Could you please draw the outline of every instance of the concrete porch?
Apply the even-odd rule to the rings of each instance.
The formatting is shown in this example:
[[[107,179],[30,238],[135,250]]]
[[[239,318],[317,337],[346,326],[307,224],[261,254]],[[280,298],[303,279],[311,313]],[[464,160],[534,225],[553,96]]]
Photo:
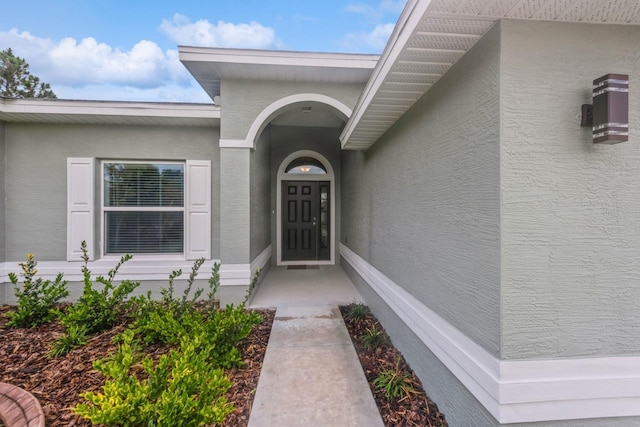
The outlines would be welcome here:
[[[251,308],[272,308],[296,306],[331,306],[344,305],[355,302],[359,303],[364,302],[353,284],[340,265],[328,266],[309,266],[305,269],[289,269],[285,266],[271,267],[258,288],[250,305]]]

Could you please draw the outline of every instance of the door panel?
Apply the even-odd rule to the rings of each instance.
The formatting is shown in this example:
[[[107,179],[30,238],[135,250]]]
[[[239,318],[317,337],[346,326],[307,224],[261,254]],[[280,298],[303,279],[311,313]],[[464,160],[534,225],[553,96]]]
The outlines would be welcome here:
[[[283,211],[282,224],[282,261],[311,261],[321,259],[329,259],[322,247],[327,244],[326,238],[321,242],[320,236],[321,230],[321,187],[324,192],[324,197],[327,197],[328,183],[312,181],[282,181],[282,193],[283,197],[282,204]],[[324,224],[328,229],[328,221]]]

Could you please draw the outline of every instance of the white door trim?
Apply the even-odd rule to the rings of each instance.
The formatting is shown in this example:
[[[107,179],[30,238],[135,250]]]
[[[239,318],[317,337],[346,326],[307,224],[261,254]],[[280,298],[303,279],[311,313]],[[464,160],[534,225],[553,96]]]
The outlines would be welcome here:
[[[308,150],[300,150],[290,154],[281,163],[278,169],[276,190],[277,194],[276,207],[276,241],[277,265],[335,265],[336,232],[335,228],[336,218],[335,193],[335,173],[329,161],[322,155],[314,151]],[[282,261],[282,210],[281,206],[282,200],[282,182],[287,180],[298,181],[330,181],[330,259],[319,261]],[[285,173],[286,168],[290,162],[299,157],[311,157],[321,162],[327,171],[327,175],[297,175],[294,177]]]

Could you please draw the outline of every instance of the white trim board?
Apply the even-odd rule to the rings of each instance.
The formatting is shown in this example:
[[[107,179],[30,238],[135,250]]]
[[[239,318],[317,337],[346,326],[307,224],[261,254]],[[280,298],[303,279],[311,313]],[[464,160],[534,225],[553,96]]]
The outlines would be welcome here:
[[[167,280],[172,271],[181,269],[183,273],[182,278],[186,278],[193,267],[193,261],[173,258],[159,259],[138,259],[134,258],[127,262],[119,269],[117,278],[138,281],[158,280],[163,281]],[[81,268],[84,262],[74,261],[38,261],[37,268],[38,272],[37,277],[53,280],[58,273],[63,273],[65,279],[71,282],[78,282],[83,280]],[[92,277],[105,276],[115,267],[119,260],[116,256],[89,262],[87,266],[91,273]],[[20,275],[22,271],[18,263],[23,261],[9,262],[0,263],[0,283],[9,283],[8,273],[13,272],[22,280]],[[220,260],[206,260],[199,270],[198,280],[208,280],[212,266]]]
[[[640,416],[640,357],[612,357],[536,360],[500,360],[478,345],[383,274],[342,243],[339,250],[343,258],[384,301],[396,314],[500,423],[508,423],[633,416]]]
[[[187,277],[193,265],[192,261],[174,258],[158,259],[138,259],[134,258],[123,265],[118,272],[118,278],[139,281],[145,281],[156,280],[163,281],[167,280],[172,271],[179,269],[183,270],[183,277]],[[270,245],[249,264],[222,264],[220,268],[221,286],[249,285],[255,271],[259,268],[263,268],[271,258],[272,252],[272,246]],[[65,279],[71,282],[78,282],[83,280],[81,268],[84,263],[76,261],[40,261],[37,266],[38,272],[37,276],[46,279],[53,280],[58,273],[63,273]],[[115,257],[88,262],[88,267],[94,277],[101,275],[106,276],[111,269],[116,265],[119,259]],[[22,261],[0,263],[0,284],[10,283],[8,276],[9,272],[14,272],[20,278],[21,269],[18,263]],[[208,280],[212,267],[220,260],[206,260],[199,270],[198,280]]]
[[[220,286],[248,286],[258,268],[262,269],[271,258],[272,250],[272,245],[268,245],[251,263],[239,264],[222,264],[220,270]]]

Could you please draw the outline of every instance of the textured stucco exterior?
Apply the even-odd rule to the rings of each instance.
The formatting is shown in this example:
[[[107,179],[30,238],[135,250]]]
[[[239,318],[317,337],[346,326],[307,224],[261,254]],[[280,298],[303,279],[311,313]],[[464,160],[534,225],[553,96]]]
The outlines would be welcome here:
[[[219,215],[219,150],[217,146],[218,130],[213,128],[126,126],[30,124],[10,123],[6,125],[5,147],[6,171],[6,222],[11,225],[6,228],[6,260],[11,262],[22,261],[28,252],[34,252],[38,261],[66,261],[67,233],[66,170],[68,157],[90,157],[98,159],[140,160],[212,160],[212,225],[211,229],[212,257],[218,258],[220,220]],[[96,211],[99,211],[100,178],[99,173],[99,161],[96,165]],[[99,237],[99,222],[96,222],[96,241]]]
[[[271,142],[269,128],[261,136],[258,143],[250,155],[251,179],[250,199],[251,237],[250,259],[253,261],[266,248],[271,244],[271,164],[270,160],[271,156]]]
[[[250,264],[250,245],[251,241],[250,218],[250,150],[243,148],[220,148],[220,178],[221,224],[225,224],[220,230],[221,263],[226,264]]]
[[[361,93],[363,86],[359,85],[336,84],[305,82],[264,81],[230,80],[223,80],[221,84],[221,95],[224,111],[221,126],[221,135],[222,139],[243,140],[247,137],[249,130],[257,117],[274,102],[291,95],[311,93],[329,96],[352,109]]]
[[[640,92],[640,27],[623,26],[504,21],[502,25],[501,92],[502,340],[502,355],[504,359],[623,355],[640,354],[640,296],[638,258],[640,251],[640,187],[638,180],[640,173]],[[591,142],[591,128],[580,128],[581,104],[591,102],[592,80],[609,73],[630,74],[630,142],[614,145],[596,145]]]
[[[270,131],[271,135],[271,175],[272,179],[271,188],[271,201],[274,212],[277,207],[277,177],[278,169],[287,156],[294,152],[302,150],[309,150],[320,154],[328,160],[334,171],[336,183],[335,187],[336,191],[335,199],[336,205],[336,238],[333,244],[337,255],[340,232],[341,192],[341,172],[340,162],[341,156],[339,136],[340,130],[335,128],[324,128],[277,126],[272,126]],[[272,215],[271,230],[273,238],[274,248],[277,241],[276,216]],[[272,257],[272,265],[277,262],[276,257]]]
[[[342,242],[361,257],[496,357],[500,348],[499,145],[499,27],[495,27],[469,52],[367,152],[342,152]]]

